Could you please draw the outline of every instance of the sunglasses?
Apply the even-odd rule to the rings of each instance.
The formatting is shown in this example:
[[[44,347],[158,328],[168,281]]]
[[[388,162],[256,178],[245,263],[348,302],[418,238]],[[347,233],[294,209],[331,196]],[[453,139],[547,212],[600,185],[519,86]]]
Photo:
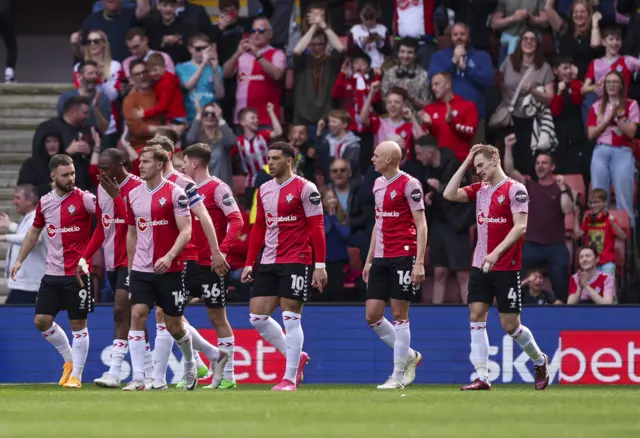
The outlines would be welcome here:
[[[88,39],[87,42],[88,45],[92,45],[94,44],[96,45],[104,43],[102,38],[97,38],[95,39]]]
[[[252,31],[250,32],[255,33],[263,34],[267,32],[267,29],[263,28],[254,28],[250,30]]]
[[[203,111],[203,116],[206,117],[210,117],[215,118],[216,116],[214,112],[209,111],[205,111],[204,113]]]
[[[194,46],[194,50],[197,52],[201,52],[209,48],[209,46]]]
[[[330,170],[332,171],[330,172],[335,173],[343,173],[347,172],[347,169],[345,168],[334,168]]]

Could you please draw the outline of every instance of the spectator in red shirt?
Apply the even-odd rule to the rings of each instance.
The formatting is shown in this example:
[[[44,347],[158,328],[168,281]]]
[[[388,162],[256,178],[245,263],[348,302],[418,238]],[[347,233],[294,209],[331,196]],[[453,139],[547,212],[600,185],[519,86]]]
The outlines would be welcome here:
[[[182,95],[179,78],[174,74],[166,70],[165,60],[162,55],[158,53],[151,54],[146,62],[150,78],[155,82],[154,87],[154,91],[156,98],[156,105],[152,108],[145,110],[141,108],[135,109],[133,113],[134,118],[144,118],[146,119],[161,116],[169,123],[182,125],[186,123],[186,112]]]
[[[592,247],[582,247],[578,253],[579,270],[571,277],[569,284],[569,296],[566,304],[597,304],[602,305],[613,304],[616,293],[614,277],[606,273],[598,271],[599,255],[596,249]]]
[[[592,189],[589,194],[589,205],[591,208],[584,217],[582,223],[580,223],[579,214],[579,210],[576,210],[574,229],[574,238],[578,240],[584,237],[584,245],[594,247],[600,255],[599,260],[598,269],[603,272],[614,275],[616,269],[615,262],[616,258],[615,249],[615,238],[626,240],[626,235],[613,216],[606,211],[607,199],[607,192],[602,189]]]
[[[453,93],[451,73],[443,72],[435,75],[432,79],[432,87],[436,101],[424,107],[422,116],[422,120],[426,126],[425,130],[436,137],[440,146],[450,148],[461,162],[466,158],[471,148],[471,142],[475,134],[478,124],[478,113],[475,105],[472,101],[468,101]]]

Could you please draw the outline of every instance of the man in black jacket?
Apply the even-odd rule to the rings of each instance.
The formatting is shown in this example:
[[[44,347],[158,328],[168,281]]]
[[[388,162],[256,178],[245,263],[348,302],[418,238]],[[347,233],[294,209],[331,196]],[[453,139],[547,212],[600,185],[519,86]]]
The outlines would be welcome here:
[[[635,57],[640,57],[640,0],[617,0],[617,11],[622,14],[628,14],[630,19],[626,32],[622,48],[622,53]],[[636,100],[640,99],[640,81],[633,74],[628,93],[629,97]]]
[[[445,147],[439,147],[437,140],[432,134],[417,138],[415,143],[416,159],[414,163],[418,165],[420,170],[414,176],[422,183],[429,222],[429,242],[430,250],[429,255],[430,263],[434,268],[434,289],[433,304],[443,304],[449,271],[454,271],[459,286],[462,303],[467,303],[467,289],[471,264],[472,251],[470,239],[470,227],[475,221],[475,206],[471,203],[453,203],[444,199],[442,194],[449,181],[461,164],[452,151]],[[470,183],[470,175],[466,176],[463,186]]]
[[[36,156],[40,154],[42,147],[45,143],[45,138],[51,134],[61,139],[61,148],[65,153],[73,158],[76,172],[76,186],[84,190],[92,190],[94,186],[89,173],[90,159],[94,145],[91,131],[92,127],[88,124],[90,100],[83,96],[73,96],[64,103],[61,116],[52,118],[41,123],[36,130],[32,143],[32,155]]]

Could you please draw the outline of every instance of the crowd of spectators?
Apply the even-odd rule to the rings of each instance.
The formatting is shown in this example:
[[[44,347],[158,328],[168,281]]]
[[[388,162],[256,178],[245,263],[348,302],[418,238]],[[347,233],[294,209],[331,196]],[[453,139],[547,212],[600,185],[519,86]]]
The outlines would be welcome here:
[[[231,185],[250,219],[240,238],[244,243],[250,230],[255,189],[269,178],[266,157],[270,141],[286,138],[298,150],[296,172],[320,186],[324,201],[329,291],[315,300],[339,301],[364,299],[364,286],[359,278],[375,219],[372,186],[378,176],[370,163],[374,146],[383,140],[397,140],[403,151],[402,169],[422,182],[429,225],[429,278],[418,303],[465,303],[476,219],[474,206],[449,203],[442,196],[443,189],[474,143],[489,142],[500,146],[507,175],[525,183],[531,199],[524,255],[525,303],[545,304],[624,301],[624,297],[591,288],[587,276],[603,270],[622,286],[631,270],[637,199],[634,145],[639,118],[640,10],[634,1],[552,0],[444,1],[428,0],[358,1],[357,24],[345,23],[345,1],[301,1],[300,11],[292,10],[288,36],[273,22],[283,16],[265,1],[262,16],[240,18],[238,0],[219,0],[220,14],[214,25],[203,7],[184,0],[102,0],[69,39],[77,61],[68,72],[77,89],[59,97],[58,116],[41,124],[33,135],[33,157],[23,164],[18,184],[33,184],[40,196],[51,188],[46,164],[52,155],[63,151],[75,159],[78,187],[94,190],[93,167],[102,148],[117,147],[125,151],[136,174],[139,149],[158,132],[173,134],[179,149],[200,141],[212,148],[211,173]],[[238,245],[234,269],[243,267],[242,245]],[[236,299],[246,299],[246,290],[236,282]],[[593,249],[576,251],[582,244]],[[179,168],[180,153],[173,158]]]

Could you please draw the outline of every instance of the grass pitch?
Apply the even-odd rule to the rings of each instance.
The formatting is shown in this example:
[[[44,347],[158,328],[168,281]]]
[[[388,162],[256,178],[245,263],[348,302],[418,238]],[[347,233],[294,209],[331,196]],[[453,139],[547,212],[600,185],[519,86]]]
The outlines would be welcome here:
[[[125,393],[87,385],[80,390],[63,389],[53,385],[0,386],[0,437],[77,438],[102,437],[124,438],[133,437],[244,437],[306,437],[338,438],[372,437],[515,438],[613,438],[640,437],[640,391],[633,387],[578,387],[552,386],[545,392],[535,392],[532,386],[495,386],[491,392],[462,393],[454,386],[418,385],[399,391],[380,391],[371,386],[304,385],[295,393],[273,393],[268,386],[241,385],[236,391],[210,391],[199,389],[193,392],[177,391]]]

